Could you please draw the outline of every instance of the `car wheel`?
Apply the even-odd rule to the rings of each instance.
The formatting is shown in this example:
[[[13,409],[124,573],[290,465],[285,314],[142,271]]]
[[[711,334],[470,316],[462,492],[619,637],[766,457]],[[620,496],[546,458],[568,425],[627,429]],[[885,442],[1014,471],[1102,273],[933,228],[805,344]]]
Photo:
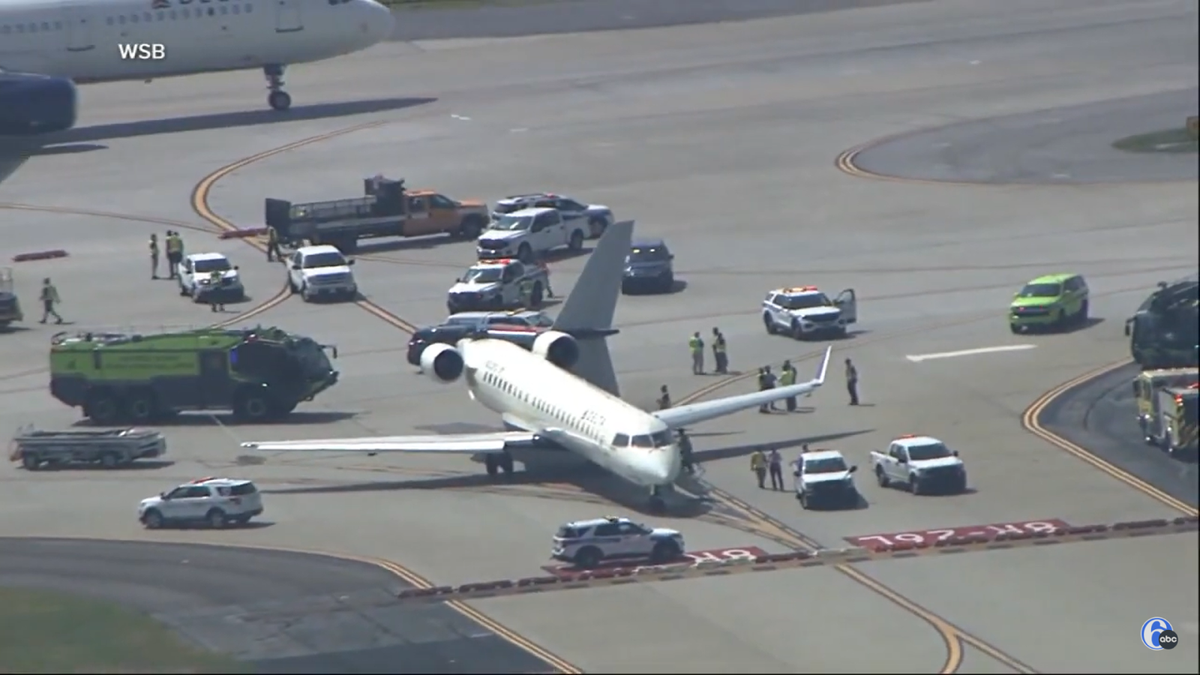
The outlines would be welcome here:
[[[287,280],[287,284],[290,291],[294,293],[298,292],[298,289],[292,278],[289,276]]]
[[[569,250],[573,252],[577,252],[582,251],[584,239],[583,233],[579,230],[574,230],[569,237],[568,246]]]
[[[601,237],[606,229],[607,223],[605,219],[601,218],[594,218],[589,221],[589,234],[590,238],[595,239]]]
[[[791,330],[792,336],[795,340],[803,340],[805,336],[800,324],[798,321],[794,321],[791,326]]]
[[[673,541],[662,541],[655,544],[650,557],[652,562],[658,564],[669,562],[678,558],[682,553],[678,545]]]
[[[102,467],[106,469],[116,469],[121,463],[121,456],[114,452],[105,452],[99,457],[99,462]]]
[[[97,425],[110,425],[115,423],[120,415],[120,407],[119,400],[112,394],[106,391],[93,391],[88,398],[85,414]]]
[[[180,296],[184,296],[185,297],[191,295],[191,293],[187,287],[181,282],[179,285],[179,292]]]
[[[910,476],[909,483],[909,488],[912,495],[921,495],[924,491],[924,487],[920,479],[914,475],[915,476]]]
[[[1017,334],[1021,333],[1021,327],[1016,324],[1010,323],[1010,330],[1012,334]]]
[[[875,472],[878,484],[881,488],[888,488],[891,483],[882,467],[877,467]]]
[[[776,334],[776,327],[772,319],[768,314],[763,314],[763,320],[765,329],[768,334],[772,335]]]
[[[533,254],[531,246],[527,243],[523,243],[519,246],[517,258],[524,263],[531,263],[533,260]]]
[[[1070,320],[1065,309],[1060,309],[1054,322],[1054,327],[1059,330],[1065,329],[1070,325]]]
[[[156,406],[155,403],[153,393],[149,391],[142,390],[131,393],[127,396],[125,401],[126,417],[132,422],[136,424],[147,424],[153,421]]]
[[[596,567],[602,559],[602,554],[596,547],[585,547],[577,553],[574,559],[576,566],[585,569],[590,569]]]
[[[798,500],[799,498],[801,508],[808,511],[810,507],[810,503],[808,498],[806,492],[801,491],[798,495]]]
[[[1089,302],[1086,300],[1082,301],[1080,309],[1076,317],[1077,324],[1082,327],[1086,327],[1089,316]]]
[[[250,388],[240,393],[235,399],[233,412],[236,419],[241,422],[261,422],[270,416],[272,409],[271,403],[266,393],[260,393],[260,388]]]
[[[161,513],[155,509],[149,509],[143,516],[143,524],[148,529],[159,529],[163,527],[164,523],[164,519]]]
[[[543,301],[543,289],[541,283],[536,283],[530,297],[531,308],[539,307]]]
[[[228,523],[228,519],[225,513],[219,509],[213,508],[206,515],[206,523],[213,529],[221,529]]]

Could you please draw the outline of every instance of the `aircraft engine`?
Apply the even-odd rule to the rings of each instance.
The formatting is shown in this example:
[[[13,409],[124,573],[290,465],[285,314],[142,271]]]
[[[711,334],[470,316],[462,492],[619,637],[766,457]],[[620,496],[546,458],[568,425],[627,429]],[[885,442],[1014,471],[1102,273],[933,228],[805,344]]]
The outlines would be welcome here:
[[[26,136],[62,131],[75,126],[77,101],[75,84],[69,79],[32,74],[0,72],[0,136]]]
[[[562,369],[569,369],[574,366],[580,356],[579,345],[571,335],[555,331],[548,331],[538,335],[533,344],[532,351]]]
[[[421,353],[420,360],[422,371],[429,377],[437,382],[446,384],[454,382],[462,375],[464,368],[464,361],[462,355],[452,346],[440,343],[436,343],[425,348]]]

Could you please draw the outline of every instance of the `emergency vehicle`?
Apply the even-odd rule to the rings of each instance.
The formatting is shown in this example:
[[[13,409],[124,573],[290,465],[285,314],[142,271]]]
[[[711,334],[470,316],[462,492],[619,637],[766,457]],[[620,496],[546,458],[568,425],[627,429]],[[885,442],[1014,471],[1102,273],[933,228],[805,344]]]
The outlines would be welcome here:
[[[260,492],[252,481],[213,477],[204,477],[189,482],[153,497],[141,500],[138,509],[138,519],[147,529],[156,529],[170,525],[205,524],[215,529],[231,524],[245,525],[251,518],[263,514],[263,506]]]
[[[768,334],[784,334],[799,340],[822,336],[844,337],[847,333],[847,327],[857,322],[856,295],[853,289],[844,290],[832,300],[816,286],[800,286],[775,289],[768,292],[762,303],[762,319]]]
[[[588,226],[588,237],[594,239],[600,237],[608,226],[615,222],[612,210],[607,206],[595,204],[586,204],[564,195],[549,193],[532,193],[505,197],[497,202],[491,214],[493,219],[498,219],[505,215],[527,208],[554,208],[560,212],[565,221],[584,219]]]
[[[608,517],[570,522],[560,527],[553,539],[551,557],[556,560],[571,563],[582,569],[592,568],[605,561],[636,559],[649,559],[652,563],[659,564],[679,559],[686,550],[683,535],[675,530],[663,528],[652,528],[623,517]]]
[[[1200,369],[1192,368],[1153,369],[1140,372],[1134,379],[1132,383],[1133,394],[1137,402],[1137,417],[1140,428],[1145,433],[1152,419],[1156,416],[1156,405],[1157,391],[1165,387],[1187,387],[1200,381]]]
[[[1183,455],[1194,456],[1197,450],[1198,414],[1198,402],[1200,402],[1200,384],[1194,383],[1187,387],[1168,387],[1156,390],[1154,415],[1146,426],[1145,435],[1147,442],[1164,450],[1174,457]]]
[[[458,278],[447,294],[447,308],[449,313],[480,310],[497,310],[528,306],[535,307],[542,303],[548,287],[548,272],[537,264],[527,264],[512,257],[480,261],[470,267],[462,277]],[[529,297],[522,297],[522,282],[531,284]]]

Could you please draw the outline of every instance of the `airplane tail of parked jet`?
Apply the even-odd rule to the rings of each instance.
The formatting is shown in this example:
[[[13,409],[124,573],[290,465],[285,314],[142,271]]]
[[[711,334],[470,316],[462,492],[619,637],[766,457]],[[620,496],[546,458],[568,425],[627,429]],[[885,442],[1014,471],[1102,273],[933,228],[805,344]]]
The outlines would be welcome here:
[[[619,385],[605,338],[618,332],[612,325],[621,288],[623,268],[631,247],[634,221],[621,221],[609,226],[599,240],[556,318],[553,330],[571,335],[578,343],[579,357],[571,372],[615,396],[619,396]]]

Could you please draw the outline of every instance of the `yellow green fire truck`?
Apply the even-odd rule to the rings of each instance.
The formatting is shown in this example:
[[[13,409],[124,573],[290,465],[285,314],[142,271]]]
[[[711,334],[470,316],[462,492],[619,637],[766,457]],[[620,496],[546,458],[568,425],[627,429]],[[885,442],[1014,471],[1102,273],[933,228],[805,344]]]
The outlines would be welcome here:
[[[272,328],[259,327],[247,329],[217,328],[153,334],[105,333],[55,334],[50,348],[51,394],[65,405],[81,408],[85,417],[102,426],[128,422],[143,424],[187,410],[231,411],[239,422],[259,422],[288,415],[301,401],[308,401],[337,382],[338,375],[326,353],[326,347],[307,337]]]

